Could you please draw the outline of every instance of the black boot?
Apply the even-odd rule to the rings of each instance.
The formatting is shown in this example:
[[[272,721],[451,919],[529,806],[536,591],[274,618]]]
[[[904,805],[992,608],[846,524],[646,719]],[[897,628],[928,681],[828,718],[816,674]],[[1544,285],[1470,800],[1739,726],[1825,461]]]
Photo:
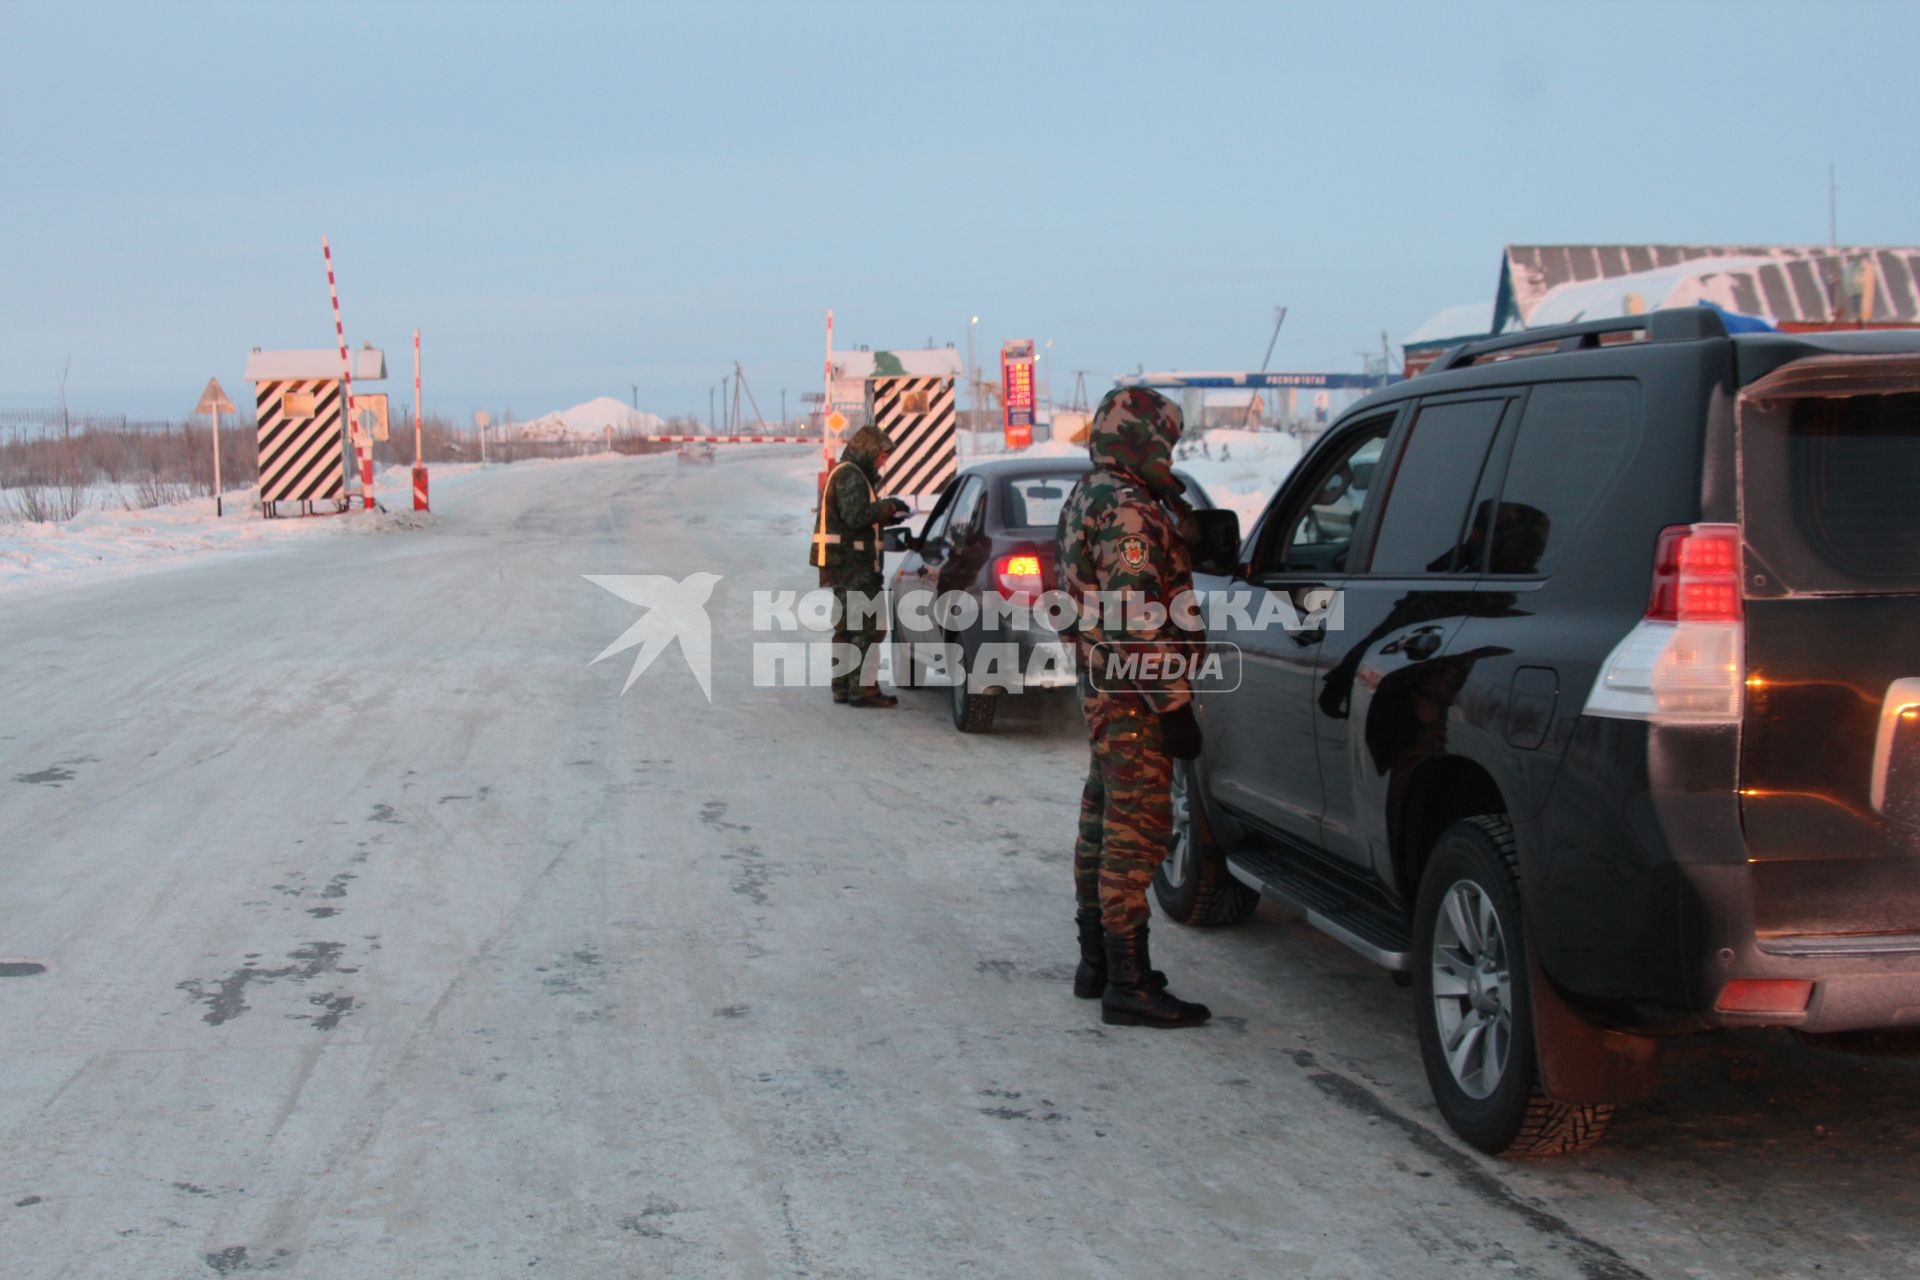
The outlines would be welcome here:
[[[1097,909],[1092,911],[1078,911],[1076,916],[1081,958],[1074,975],[1073,986],[1074,996],[1083,999],[1100,999],[1108,983],[1108,960],[1100,914]],[[1150,969],[1146,983],[1155,989],[1164,990],[1167,984],[1164,973]]]
[[[1173,1028],[1201,1025],[1210,1018],[1210,1010],[1204,1005],[1178,1000],[1163,987],[1152,986],[1147,926],[1143,924],[1127,934],[1104,933],[1103,940],[1108,962],[1108,981],[1102,999],[1102,1021],[1107,1024]]]

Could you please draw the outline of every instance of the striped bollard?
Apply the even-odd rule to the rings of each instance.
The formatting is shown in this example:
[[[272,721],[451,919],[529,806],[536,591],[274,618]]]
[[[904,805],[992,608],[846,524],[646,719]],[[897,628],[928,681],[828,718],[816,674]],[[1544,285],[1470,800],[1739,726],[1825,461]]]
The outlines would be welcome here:
[[[423,465],[417,465],[412,470],[414,510],[421,512],[429,511],[429,488],[428,469]]]

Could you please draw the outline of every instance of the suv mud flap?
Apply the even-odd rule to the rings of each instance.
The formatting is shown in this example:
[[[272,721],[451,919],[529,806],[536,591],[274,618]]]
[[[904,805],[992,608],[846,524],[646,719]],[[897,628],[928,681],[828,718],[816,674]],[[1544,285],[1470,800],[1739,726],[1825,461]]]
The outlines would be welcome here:
[[[1571,1105],[1625,1105],[1652,1098],[1658,1087],[1657,1044],[1652,1038],[1596,1027],[1566,1003],[1546,977],[1528,945],[1528,981],[1542,1091],[1555,1101]]]

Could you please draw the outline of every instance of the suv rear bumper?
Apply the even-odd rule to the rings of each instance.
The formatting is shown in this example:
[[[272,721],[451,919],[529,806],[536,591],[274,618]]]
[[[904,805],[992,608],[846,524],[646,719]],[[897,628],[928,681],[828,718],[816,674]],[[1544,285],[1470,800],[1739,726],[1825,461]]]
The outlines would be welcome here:
[[[1704,910],[1696,922],[1698,943],[1692,950],[1689,987],[1696,1016],[1704,1026],[1787,1026],[1819,1033],[1920,1026],[1920,934],[1849,934],[1794,935],[1758,933],[1752,926],[1752,888],[1748,865],[1688,866],[1682,872]],[[1809,982],[1813,986],[1802,1013],[1741,1013],[1718,1007],[1728,984],[1737,981]]]
[[[1679,729],[1581,716],[1548,800],[1536,818],[1521,823],[1522,887],[1537,955],[1554,985],[1595,1022],[1626,1029],[1681,1031],[1717,1027],[1789,1026],[1819,1033],[1920,1026],[1920,937],[1909,933],[1795,934],[1762,931],[1756,920],[1754,864],[1750,863],[1735,785],[1740,740],[1733,727]],[[1811,981],[1812,992],[1801,1012],[1741,1013],[1720,1008],[1728,982]],[[1845,875],[1848,861],[1829,860],[1834,875]]]

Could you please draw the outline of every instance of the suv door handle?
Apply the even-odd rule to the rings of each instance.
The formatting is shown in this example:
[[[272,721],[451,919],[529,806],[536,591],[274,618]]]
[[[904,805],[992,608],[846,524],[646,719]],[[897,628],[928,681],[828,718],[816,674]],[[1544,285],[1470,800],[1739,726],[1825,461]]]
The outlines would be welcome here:
[[[1401,644],[1402,651],[1411,659],[1418,661],[1429,659],[1440,649],[1444,636],[1443,629],[1438,627],[1422,627],[1408,635]]]

